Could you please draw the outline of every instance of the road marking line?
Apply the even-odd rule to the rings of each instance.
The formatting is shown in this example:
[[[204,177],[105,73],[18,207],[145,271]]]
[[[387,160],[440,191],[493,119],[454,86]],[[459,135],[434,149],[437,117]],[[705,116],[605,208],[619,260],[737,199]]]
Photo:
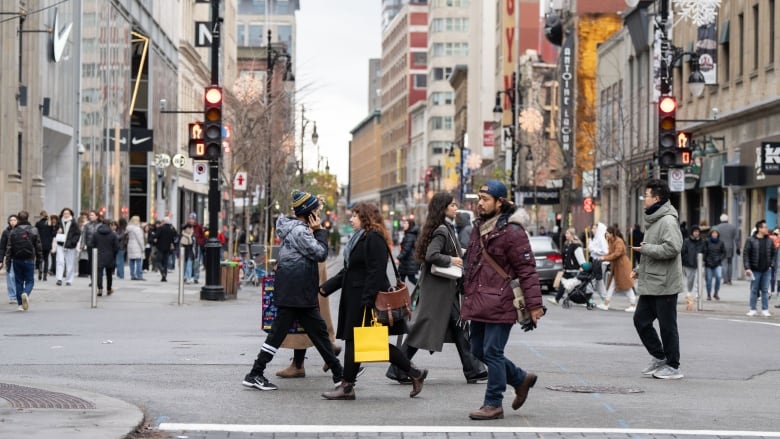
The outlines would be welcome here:
[[[714,320],[727,321],[741,323],[753,324],[766,325],[771,326],[780,327],[780,323],[775,323],[760,321],[751,321],[739,319],[728,319],[722,318],[710,317],[708,318]]]
[[[157,427],[163,431],[233,432],[252,433],[388,433],[392,432],[425,433],[546,433],[579,434],[674,435],[742,437],[780,437],[780,432],[712,430],[688,430],[625,428],[567,428],[545,427],[488,427],[466,426],[400,426],[362,425],[264,425],[230,424],[162,423]]]

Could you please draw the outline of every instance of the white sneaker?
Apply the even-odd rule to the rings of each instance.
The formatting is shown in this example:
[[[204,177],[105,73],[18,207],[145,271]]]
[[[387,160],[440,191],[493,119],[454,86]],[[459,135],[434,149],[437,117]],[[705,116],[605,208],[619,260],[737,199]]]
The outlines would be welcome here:
[[[762,312],[761,313],[763,317],[771,317],[771,315],[768,310],[762,310]]]
[[[750,310],[747,314],[746,312],[746,316],[752,317],[757,315],[757,311],[755,310]]]
[[[674,380],[683,378],[684,376],[678,368],[674,368],[668,365],[664,365],[652,374],[653,377],[659,379],[667,379]]]
[[[24,312],[25,311],[24,309],[20,304],[17,308],[17,312],[18,311]]]
[[[27,294],[28,293],[22,293],[21,296],[22,303],[22,307],[24,311],[28,310],[29,306],[29,298]]]
[[[596,307],[599,309],[606,311],[610,310],[609,309],[609,305],[606,305],[602,303],[603,304],[598,304]]]
[[[628,307],[623,311],[628,312],[632,313],[635,312],[636,308],[634,305],[632,305]]]
[[[548,301],[549,302],[553,304],[558,305],[558,301],[553,297],[551,297],[547,299]]]

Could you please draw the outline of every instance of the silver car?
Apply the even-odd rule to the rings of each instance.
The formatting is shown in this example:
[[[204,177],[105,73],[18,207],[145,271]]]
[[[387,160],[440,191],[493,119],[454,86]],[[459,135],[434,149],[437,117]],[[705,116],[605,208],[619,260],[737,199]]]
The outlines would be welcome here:
[[[553,292],[553,283],[557,273],[563,269],[562,262],[562,256],[557,245],[550,236],[530,236],[529,239],[536,262],[536,268],[540,281],[542,291]]]

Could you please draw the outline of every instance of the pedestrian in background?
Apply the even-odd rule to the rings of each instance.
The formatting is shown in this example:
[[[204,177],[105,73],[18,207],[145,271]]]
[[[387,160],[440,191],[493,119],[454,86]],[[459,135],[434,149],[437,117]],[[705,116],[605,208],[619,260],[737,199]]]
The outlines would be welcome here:
[[[155,231],[154,242],[156,253],[156,264],[161,276],[161,282],[167,282],[167,276],[169,260],[169,255],[173,252],[178,241],[178,234],[174,227],[171,225],[166,217],[162,217],[158,222],[159,225]]]
[[[720,217],[720,223],[712,228],[718,231],[720,240],[723,242],[726,252],[724,260],[722,262],[722,276],[724,285],[731,285],[732,283],[734,255],[739,255],[740,242],[739,241],[739,231],[735,225],[728,222],[730,217],[724,212]]]
[[[727,253],[724,243],[720,238],[718,230],[714,228],[710,230],[709,237],[704,243],[703,254],[704,263],[706,271],[706,280],[707,300],[712,300],[713,287],[712,282],[714,278],[714,298],[720,301],[719,292],[720,285],[721,285],[723,262],[726,257]]]
[[[632,247],[640,245],[644,238],[644,233],[643,233],[639,224],[635,224],[632,230],[630,247]],[[631,251],[633,256],[632,266],[635,267],[640,263],[641,257],[641,253],[637,252],[632,249]]]
[[[206,243],[206,237],[204,229],[198,222],[196,213],[192,212],[189,216],[188,222],[192,225],[194,242],[193,250],[194,256],[193,263],[192,278],[194,283],[198,285],[200,269],[202,265],[203,249]]]
[[[634,250],[642,253],[642,260],[632,273],[632,278],[637,279],[637,291],[639,298],[634,315],[634,325],[641,341],[652,358],[650,363],[641,373],[661,379],[679,379],[683,377],[680,367],[680,352],[676,310],[678,294],[683,290],[681,253],[683,241],[678,222],[678,213],[669,200],[670,194],[668,185],[660,180],[654,179],[647,182],[645,186],[644,203],[645,237],[643,242],[634,246]],[[661,339],[652,324],[658,319]]]
[[[88,274],[90,278],[90,282],[89,286],[92,286],[93,279],[91,279],[92,275],[93,258],[92,249],[95,248],[95,240],[94,240],[97,230],[102,223],[100,215],[96,210],[90,210],[87,217],[89,221],[82,227],[82,248],[87,254],[87,258],[89,266],[88,270]]]
[[[60,227],[60,220],[57,214],[51,214],[49,217],[49,224],[52,230],[52,238],[51,247],[48,258],[50,259],[49,268],[49,275],[56,276],[56,260],[57,248],[58,244],[57,241],[56,236]],[[43,255],[46,257],[46,254]]]
[[[401,242],[400,249],[396,262],[401,280],[407,280],[415,285],[418,283],[417,276],[420,267],[419,263],[415,260],[415,245],[418,238],[419,230],[413,219],[406,219],[401,222],[404,234]]]
[[[42,263],[43,254],[40,239],[36,230],[29,222],[29,212],[22,210],[17,214],[18,224],[9,232],[4,261],[6,265],[13,264],[15,282],[16,300],[19,311],[27,311],[29,306],[29,297],[34,286],[35,267]]]
[[[18,223],[17,215],[9,215],[7,222],[7,228],[3,230],[2,235],[0,238],[0,268],[4,262],[8,243],[9,234]],[[6,267],[7,274],[6,278],[7,282],[7,291],[9,302],[9,304],[17,304],[16,289],[16,282],[12,264],[7,264]]]
[[[319,200],[309,193],[295,190],[292,194],[292,201],[295,217],[279,216],[276,223],[276,234],[281,240],[274,284],[274,298],[277,312],[271,328],[249,374],[244,377],[243,385],[261,390],[276,390],[277,386],[271,383],[264,375],[266,364],[272,360],[292,326],[297,319],[331,370],[334,383],[343,383],[344,371],[340,362],[333,351],[333,346],[328,337],[327,327],[318,308],[319,274],[318,263],[326,261],[329,251],[327,239],[327,231],[323,229],[317,212],[320,204]]]
[[[193,279],[192,275],[194,254],[193,249],[194,245],[193,228],[191,224],[185,223],[182,227],[182,229],[179,241],[180,246],[184,249],[184,261],[182,261],[184,269],[184,282],[189,285]]]
[[[636,296],[634,292],[634,285],[631,276],[632,266],[626,254],[626,246],[621,233],[617,226],[614,225],[607,228],[605,235],[608,245],[609,251],[607,255],[603,256],[600,260],[606,261],[610,263],[610,270],[611,274],[606,296],[602,304],[597,305],[598,309],[609,310],[611,299],[615,291],[626,294],[629,300],[629,307],[624,310],[627,312],[635,312]]]
[[[105,285],[109,296],[113,294],[113,272],[116,267],[116,256],[120,247],[120,243],[117,234],[112,227],[113,221],[109,219],[103,219],[97,229],[94,236],[94,246],[97,250],[97,296],[103,296],[103,277],[105,273],[106,283]]]
[[[776,252],[773,244],[768,235],[768,228],[765,220],[760,220],[755,224],[756,230],[754,235],[747,239],[742,253],[745,272],[746,276],[751,279],[749,304],[750,309],[746,316],[757,316],[756,310],[758,295],[761,294],[762,316],[767,317],[771,316],[768,310],[768,285],[770,281],[772,265],[775,257]]]
[[[704,252],[705,241],[701,239],[699,226],[694,224],[691,228],[690,236],[685,239],[681,253],[681,259],[683,268],[683,272],[686,280],[686,310],[692,311],[695,300],[698,296],[698,255]]]
[[[525,214],[507,199],[507,190],[504,184],[495,180],[490,180],[480,187],[477,211],[479,218],[475,223],[467,255],[466,272],[464,276],[464,287],[465,293],[461,310],[461,319],[471,321],[471,335],[472,353],[488,366],[488,380],[482,406],[468,415],[472,420],[489,420],[503,418],[503,394],[508,385],[515,389],[515,397],[511,405],[512,409],[517,410],[525,403],[530,389],[536,384],[537,376],[518,367],[504,355],[510,332],[518,317],[518,311],[513,304],[515,298],[510,284],[512,279],[518,280],[525,296],[525,305],[530,314],[527,330],[535,326],[544,314],[539,280],[535,260],[528,236],[522,224]]]
[[[153,247],[153,243],[155,235],[155,231],[156,227],[153,223],[148,223],[143,225],[143,230],[145,238],[144,251],[144,259],[142,263],[142,271],[147,271],[156,269],[154,263]]]
[[[57,285],[61,286],[63,281],[70,287],[76,274],[77,267],[80,249],[81,235],[81,229],[73,212],[70,208],[63,208],[60,214],[60,225],[55,236],[56,246],[56,273]]]
[[[327,296],[341,289],[336,337],[345,341],[345,356],[344,379],[336,390],[322,394],[325,399],[344,400],[355,400],[354,384],[361,364],[355,362],[355,347],[353,333],[355,327],[367,326],[371,324],[374,302],[379,291],[388,291],[390,287],[387,271],[389,249],[392,244],[390,235],[385,226],[378,208],[371,203],[361,202],[353,207],[350,222],[355,232],[344,248],[344,266],[341,271],[321,285],[320,294]],[[409,397],[417,396],[422,390],[427,371],[415,368],[400,348],[389,343],[388,339],[390,362],[412,378],[412,390]],[[406,320],[397,321],[389,329],[390,335],[399,335],[407,332]]]
[[[40,212],[40,218],[35,224],[41,243],[43,257],[38,272],[38,280],[46,281],[48,276],[49,268],[50,255],[52,248],[52,244],[56,230],[51,224],[49,216],[47,212],[44,210]]]
[[[119,240],[119,248],[116,254],[116,259],[115,263],[116,267],[117,278],[124,279],[124,270],[129,238],[127,231],[128,222],[125,218],[121,218],[113,223],[116,224],[116,233]]]
[[[144,232],[141,226],[140,217],[134,214],[131,218],[126,230],[127,234],[127,255],[129,262],[130,276],[131,280],[143,280],[143,263],[145,259],[145,249],[146,245]]]
[[[576,229],[572,227],[565,232],[565,240],[562,253],[563,261],[562,260],[563,270],[562,279],[570,279],[576,277],[582,266],[587,261],[584,254],[582,243],[577,236]],[[554,298],[548,298],[548,301],[554,304],[559,304],[565,293],[564,283],[560,283],[558,287]]]
[[[470,241],[471,234],[473,227],[471,223],[470,217],[468,213],[464,212],[457,212],[455,219],[455,224],[459,243],[462,249],[467,249],[469,245]]]
[[[451,279],[434,275],[430,271],[433,265],[441,267],[457,266],[463,269],[463,254],[452,223],[456,216],[458,206],[449,193],[435,193],[428,205],[428,213],[415,254],[416,261],[422,264],[419,301],[415,310],[414,323],[402,347],[407,357],[411,360],[418,351],[441,352],[445,343],[454,343],[458,353],[466,382],[472,384],[487,379],[487,372],[483,363],[470,352],[471,347],[464,329],[460,326],[462,287],[461,279]],[[409,378],[392,365],[385,374],[389,378],[404,382],[411,382]]]

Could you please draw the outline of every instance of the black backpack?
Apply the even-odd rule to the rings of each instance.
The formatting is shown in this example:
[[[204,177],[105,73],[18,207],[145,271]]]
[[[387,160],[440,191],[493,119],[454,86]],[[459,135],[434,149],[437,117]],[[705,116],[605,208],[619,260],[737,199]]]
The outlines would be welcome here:
[[[35,250],[33,242],[34,235],[37,235],[37,230],[29,225],[22,225],[14,228],[9,235],[9,240],[11,244],[11,259],[27,260],[35,258]]]

